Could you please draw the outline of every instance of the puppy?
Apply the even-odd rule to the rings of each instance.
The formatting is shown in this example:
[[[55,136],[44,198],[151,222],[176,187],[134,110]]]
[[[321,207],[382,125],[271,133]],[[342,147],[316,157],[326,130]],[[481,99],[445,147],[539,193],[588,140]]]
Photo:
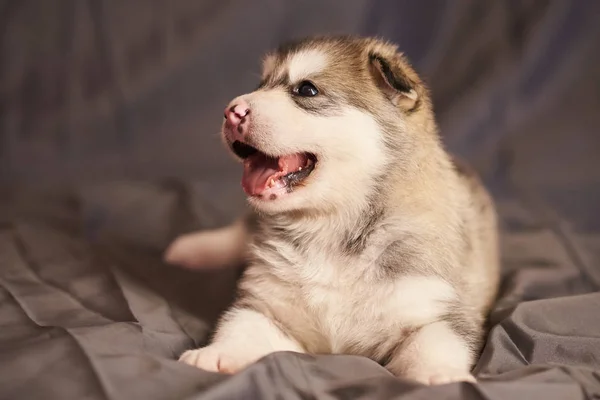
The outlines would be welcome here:
[[[260,86],[253,92],[233,99],[225,110],[222,137],[228,149],[243,163],[242,186],[254,211],[248,218],[215,232],[201,232],[178,239],[166,253],[167,261],[199,267],[206,263],[234,264],[244,259],[250,261],[240,281],[237,300],[221,318],[209,346],[185,352],[179,360],[206,370],[233,373],[272,352],[288,351],[318,354],[353,354],[372,358],[396,375],[430,385],[458,381],[475,381],[470,372],[482,344],[486,316],[496,295],[498,280],[497,219],[491,198],[473,172],[450,157],[442,147],[426,87],[395,45],[376,39],[343,36],[310,38],[286,44],[265,58]]]

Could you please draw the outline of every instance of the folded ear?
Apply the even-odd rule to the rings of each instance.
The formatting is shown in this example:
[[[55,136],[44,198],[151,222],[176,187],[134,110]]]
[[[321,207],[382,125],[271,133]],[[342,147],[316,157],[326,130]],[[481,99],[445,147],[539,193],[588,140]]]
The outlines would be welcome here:
[[[410,79],[406,74],[401,60],[397,59],[387,59],[380,55],[375,53],[369,53],[369,68],[378,86],[392,103],[406,111],[414,109],[419,99],[419,96],[416,89],[417,84]]]

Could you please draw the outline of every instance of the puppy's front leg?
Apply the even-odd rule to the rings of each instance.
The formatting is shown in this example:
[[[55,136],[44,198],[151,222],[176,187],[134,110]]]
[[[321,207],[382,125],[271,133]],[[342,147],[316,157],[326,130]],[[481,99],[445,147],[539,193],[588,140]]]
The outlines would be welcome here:
[[[234,373],[272,352],[283,351],[305,352],[296,341],[289,337],[277,327],[273,321],[259,312],[245,308],[233,308],[224,315],[216,331],[213,341],[207,347],[187,351],[180,357],[180,361],[211,372]]]
[[[474,377],[470,372],[474,357],[473,353],[465,339],[452,329],[446,321],[438,321],[422,327],[410,337],[399,348],[386,367],[395,375],[415,380],[428,385],[434,385],[460,381],[476,382]]]

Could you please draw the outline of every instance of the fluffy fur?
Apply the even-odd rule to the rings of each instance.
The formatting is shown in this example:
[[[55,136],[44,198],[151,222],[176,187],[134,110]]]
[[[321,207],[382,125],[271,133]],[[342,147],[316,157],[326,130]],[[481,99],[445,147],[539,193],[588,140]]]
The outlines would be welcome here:
[[[314,171],[290,192],[273,200],[248,197],[254,213],[245,222],[214,233],[207,232],[177,240],[166,253],[167,261],[201,267],[213,261],[232,263],[246,258],[250,263],[239,283],[238,299],[221,318],[209,346],[184,353],[180,360],[210,371],[235,372],[271,352],[282,351],[363,355],[377,361],[396,375],[430,384],[473,379],[470,371],[482,344],[485,319],[496,293],[498,281],[496,217],[492,200],[473,172],[450,157],[441,145],[426,87],[394,45],[372,38],[318,37],[286,44],[265,58],[261,84],[257,90],[233,100],[230,106],[245,100],[251,109],[247,142],[264,153],[275,156],[307,151],[318,157]],[[307,79],[319,89],[317,97],[295,97],[293,89]]]

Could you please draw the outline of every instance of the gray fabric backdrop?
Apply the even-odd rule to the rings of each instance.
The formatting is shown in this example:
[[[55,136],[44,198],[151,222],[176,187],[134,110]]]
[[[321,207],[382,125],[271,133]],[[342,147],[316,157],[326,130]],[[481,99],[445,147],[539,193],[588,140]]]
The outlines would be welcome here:
[[[217,140],[223,106],[233,97],[256,86],[260,55],[283,40],[312,33],[338,32],[381,35],[398,43],[426,78],[433,91],[438,118],[449,147],[476,161],[479,170],[494,169],[500,157],[513,157],[518,177],[524,184],[534,183],[546,186],[600,179],[600,168],[594,168],[600,137],[594,132],[600,125],[599,105],[600,55],[600,4],[593,0],[422,1],[400,0],[299,1],[187,0],[161,1],[81,0],[0,0],[0,182],[44,182],[131,177],[150,178],[172,176],[212,179],[217,175],[238,176]],[[518,149],[506,150],[510,141],[519,141]]]

